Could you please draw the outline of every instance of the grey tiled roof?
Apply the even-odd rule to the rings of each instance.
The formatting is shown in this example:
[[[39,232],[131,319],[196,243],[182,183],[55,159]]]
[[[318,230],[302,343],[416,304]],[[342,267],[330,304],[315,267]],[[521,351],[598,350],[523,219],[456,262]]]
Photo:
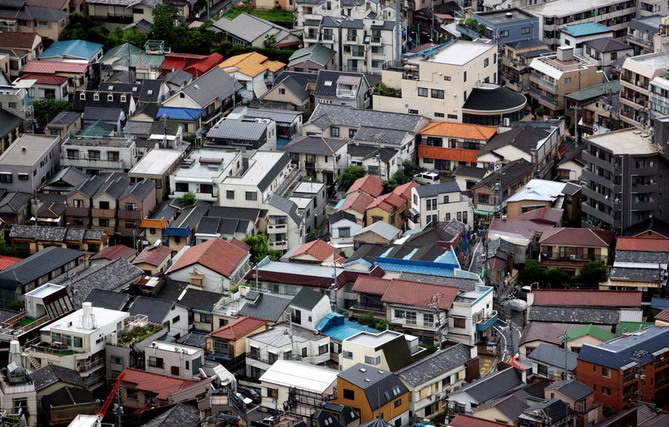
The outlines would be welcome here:
[[[344,146],[346,145],[346,140],[327,138],[320,136],[305,136],[294,139],[281,150],[289,153],[304,154],[309,154],[327,156],[332,156]]]
[[[408,388],[402,382],[396,374],[367,365],[359,363],[346,370],[339,373],[338,377],[364,390],[368,403],[372,410],[376,410],[397,397],[408,392]]]
[[[379,153],[381,161],[388,162],[394,158],[398,154],[398,149],[384,147],[380,148],[375,145],[367,145],[356,142],[354,143],[349,143],[347,150],[350,157],[353,158],[359,157],[363,159],[368,159],[374,157]],[[401,132],[404,136],[407,133]]]
[[[192,99],[203,108],[217,99],[224,100],[234,95],[239,85],[236,80],[220,67],[215,67],[195,80],[182,89],[182,92]]]
[[[161,324],[176,304],[175,302],[142,296],[139,296],[132,302],[127,311],[131,315],[147,315],[149,322]]]
[[[71,242],[98,241],[102,239],[104,235],[103,230],[95,230],[79,228],[58,227],[30,225],[16,225],[11,228],[10,235],[11,238],[16,238],[55,242]]]
[[[573,380],[565,380],[556,382],[548,386],[547,389],[554,389],[558,391],[574,401],[578,401],[594,393],[594,390],[590,388],[584,384],[572,379]]]
[[[73,249],[50,246],[11,266],[0,272],[0,286],[1,288],[14,290],[18,284],[27,284],[53,271],[58,270],[67,264],[83,256],[83,252]]]
[[[124,286],[135,281],[143,274],[142,270],[134,266],[124,259],[120,258],[106,263],[97,263],[69,278],[60,284],[68,287],[71,295],[76,305],[80,305],[93,289],[101,289],[109,291],[115,291]]]
[[[207,138],[220,139],[230,139],[250,141],[259,141],[265,134],[268,126],[266,123],[240,120],[223,118],[214,125],[206,134]]]
[[[447,193],[460,192],[460,188],[456,182],[446,182],[442,183],[429,185],[421,185],[415,189],[416,193],[421,197],[433,197],[442,194]]]
[[[415,133],[420,130],[422,116],[410,114],[393,113],[371,110],[363,110],[342,106],[322,104],[318,104],[311,117],[308,123],[312,123],[322,128],[332,125],[340,125],[350,127],[368,127],[380,129],[386,129],[397,130]]]
[[[576,367],[577,359],[578,354],[552,345],[541,343],[528,356],[529,359],[559,368],[564,370],[565,368],[569,371],[573,371]]]
[[[306,309],[307,310],[312,310],[325,296],[323,293],[315,291],[307,287],[303,287],[293,298],[290,303],[290,305]]]
[[[32,372],[30,376],[35,386],[35,390],[39,392],[39,391],[59,382],[68,384],[83,388],[87,387],[86,386],[85,382],[77,371],[56,365],[47,365]]]
[[[130,295],[124,293],[93,288],[83,300],[83,302],[91,302],[94,307],[99,307],[113,310],[122,311],[125,307],[130,299]]]
[[[616,309],[610,309],[586,307],[570,307],[566,306],[562,307],[552,306],[531,306],[529,309],[529,321],[571,323],[605,325],[617,325],[620,319],[620,312]]]
[[[194,332],[190,332],[177,340],[178,343],[181,344],[199,348],[205,348],[206,344],[207,334],[205,333]]]
[[[398,376],[409,383],[413,386],[418,386],[457,367],[462,366],[471,359],[471,352],[470,348],[463,344],[456,345],[436,352],[396,372]]]
[[[280,320],[283,313],[291,302],[290,299],[264,293],[265,294],[260,294],[255,304],[249,301],[248,300],[239,311],[239,315],[249,317],[265,320],[272,322],[276,322]]]
[[[284,212],[293,219],[296,224],[301,224],[301,218],[298,213],[298,209],[296,204],[292,201],[276,194],[272,194],[268,200],[268,204],[275,207],[280,210]]]
[[[454,393],[466,393],[479,405],[492,399],[500,397],[509,392],[522,386],[523,384],[520,373],[514,367],[510,367],[501,371],[485,376],[478,380],[462,388]]]
[[[178,426],[182,427],[199,425],[200,421],[200,414],[197,407],[182,403],[178,403],[171,408],[144,424],[142,424],[142,427],[171,427]]]

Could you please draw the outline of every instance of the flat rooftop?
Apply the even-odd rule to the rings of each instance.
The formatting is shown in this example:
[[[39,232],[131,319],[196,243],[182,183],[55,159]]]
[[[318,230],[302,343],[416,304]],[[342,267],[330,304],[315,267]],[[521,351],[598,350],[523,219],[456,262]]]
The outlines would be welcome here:
[[[492,23],[512,23],[520,20],[529,19],[536,19],[536,17],[522,10],[515,8],[510,9],[496,10],[493,11],[478,13],[476,15]]]
[[[669,68],[669,53],[658,52],[660,53],[653,53],[631,57],[626,58],[623,67],[624,69],[630,68],[631,70],[636,72],[630,64],[638,64],[642,66],[654,69],[660,69]]]
[[[614,154],[628,154],[633,155],[658,153],[651,141],[651,139],[648,133],[640,131],[636,129],[626,129],[595,136],[587,137],[588,140],[610,151]]]
[[[271,172],[277,163],[285,153],[281,152],[257,151],[249,160],[249,167],[242,176],[231,176],[226,178],[224,182],[233,183],[239,185],[259,185],[266,175]]]
[[[101,328],[100,327],[121,322],[130,315],[126,312],[97,307],[92,307],[92,313],[94,317],[94,321],[95,327],[92,329],[84,328],[81,321],[83,313],[83,309],[78,310],[40,329],[46,332],[53,330],[71,332],[90,335]]]
[[[426,60],[426,61],[450,65],[463,65],[475,59],[490,50],[497,48],[496,45],[473,42],[461,40],[458,40],[453,43],[446,46],[440,50],[432,57]]]
[[[132,146],[135,142],[133,139],[121,137],[80,137],[76,136],[67,139],[63,145],[66,146],[86,146],[109,147],[113,147],[126,148]]]
[[[525,8],[526,11],[532,14],[548,17],[554,16],[557,17],[569,15],[580,12],[594,10],[598,8],[618,4],[620,0],[561,0],[538,4]]]
[[[415,337],[409,335],[405,335],[394,331],[387,330],[379,333],[368,332],[364,331],[346,339],[347,342],[353,343],[373,348],[376,348],[385,344],[393,340],[403,336],[408,340]]]
[[[154,349],[155,348],[166,351],[183,353],[189,355],[193,355],[199,352],[202,352],[203,350],[198,348],[182,345],[176,344],[160,341],[153,341],[151,345]]]
[[[153,149],[146,154],[129,172],[130,177],[134,174],[139,175],[162,175],[168,171],[173,165],[179,161],[182,155],[181,151],[166,149]]]
[[[313,198],[302,197],[298,197],[292,196],[293,197],[289,197],[289,200],[293,202],[297,205],[298,209],[306,209],[312,202]]]
[[[293,191],[295,193],[301,193],[316,194],[324,188],[325,184],[318,182],[300,182],[297,186]]]
[[[13,165],[19,165],[32,166],[49,150],[57,144],[60,138],[60,136],[24,134],[8,147],[0,157],[0,164]]]
[[[25,294],[25,297],[31,296],[29,297],[43,298],[52,294],[66,287],[59,285],[51,283],[47,283]]]
[[[239,156],[239,152],[222,150],[211,148],[200,148],[191,152],[188,158],[184,160],[177,170],[174,173],[175,178],[192,178],[207,181],[212,178],[217,177]]]

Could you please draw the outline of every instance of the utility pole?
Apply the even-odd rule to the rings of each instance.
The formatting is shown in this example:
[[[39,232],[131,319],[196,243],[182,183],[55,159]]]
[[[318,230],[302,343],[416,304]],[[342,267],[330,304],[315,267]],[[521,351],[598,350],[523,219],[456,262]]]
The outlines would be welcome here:
[[[441,293],[437,293],[432,296],[429,306],[435,313],[435,333],[434,340],[438,348],[441,349],[441,328],[442,330],[440,315],[439,302],[443,295]]]
[[[300,359],[302,357],[299,355],[295,352],[294,343],[293,329],[292,320],[292,313],[285,313],[285,318],[289,326],[288,331],[291,347],[291,359],[296,360]]]

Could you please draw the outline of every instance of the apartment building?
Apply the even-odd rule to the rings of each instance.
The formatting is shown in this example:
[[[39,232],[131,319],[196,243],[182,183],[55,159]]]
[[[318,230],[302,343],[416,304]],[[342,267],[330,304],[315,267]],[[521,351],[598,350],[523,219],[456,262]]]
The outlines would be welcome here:
[[[91,303],[84,302],[82,308],[40,329],[40,342],[29,347],[27,351],[30,360],[37,368],[49,364],[65,367],[79,372],[90,390],[105,385],[105,344],[109,342],[115,345],[121,332],[121,326],[125,319],[129,317],[129,313],[97,307],[93,307]]]
[[[204,359],[204,349],[162,341],[154,341],[144,349],[144,365],[147,372],[180,378],[186,380],[196,380],[200,378],[200,369],[203,365]]]
[[[604,74],[598,71],[596,66],[574,55],[574,46],[562,46],[557,48],[557,54],[537,57],[530,63],[530,81],[531,85],[529,95],[533,103],[542,107],[552,116],[561,114],[565,108],[565,95],[583,89],[600,84],[604,81]]]
[[[63,144],[61,148],[61,166],[66,167],[76,167],[91,174],[96,175],[102,172],[127,172],[138,162],[138,152],[134,138],[118,137],[106,137],[102,138],[94,137],[70,137]]]
[[[304,216],[304,212],[300,213],[298,206],[294,201],[278,195],[279,194],[271,194],[266,204],[267,213],[265,227],[263,230],[268,234],[268,242],[271,248],[285,253],[290,249],[295,248],[303,244],[306,236]]]
[[[412,188],[411,205],[410,212],[411,216],[408,221],[409,229],[425,227],[432,223],[443,222],[448,222],[452,219],[459,218],[466,223],[468,218],[473,218],[473,206],[471,199],[461,193],[459,185],[453,181],[437,184],[420,186]]]
[[[68,12],[57,9],[32,4],[31,2],[21,1],[13,1],[0,3],[0,31],[10,31],[19,32],[36,33],[44,38],[49,38],[53,40],[58,40],[60,33],[67,26],[69,19]]]
[[[650,15],[652,16],[638,17],[631,20],[628,24],[627,34],[625,36],[624,41],[634,49],[634,55],[641,55],[656,52],[655,45],[662,21],[663,17],[659,15]]]
[[[661,208],[669,203],[668,196],[663,190],[657,176],[667,176],[669,165],[653,142],[650,135],[635,129],[625,129],[605,134],[588,137],[582,155],[583,160],[586,164],[581,176],[586,183],[582,191],[585,197],[581,207],[587,221],[594,225],[601,225],[620,231],[651,217],[668,221],[667,210]]]
[[[326,0],[296,0],[295,5],[297,27],[303,28],[303,38],[305,47],[318,43],[338,53],[334,58],[334,63],[337,68],[343,71],[380,72],[386,62],[399,61],[406,36],[406,26],[400,14],[399,3],[376,2],[371,0],[357,3],[339,3]]]
[[[508,88],[517,92],[525,93],[530,90],[529,72],[528,68],[533,59],[544,54],[548,54],[552,52],[547,44],[541,40],[537,39],[533,39],[504,44],[503,51],[501,73],[501,83]]]
[[[341,345],[342,351],[339,358],[339,367],[344,371],[358,364],[363,363],[385,371],[396,371],[407,366],[426,355],[426,350],[419,346],[419,341],[417,337],[390,330],[379,332],[369,332],[363,331],[343,340]]]
[[[26,425],[36,425],[37,417],[37,397],[35,385],[32,380],[30,372],[23,366],[21,351],[19,341],[11,341],[9,351],[8,364],[0,374],[0,409],[5,414],[9,415],[17,414],[24,417]]]
[[[60,157],[61,145],[61,136],[27,134],[23,134],[0,155],[0,186],[6,190],[34,194],[57,170]]]
[[[467,14],[467,18],[458,22],[456,28],[459,33],[471,40],[482,39],[488,39],[499,45],[525,40],[536,39],[539,35],[539,19],[535,16],[517,8],[507,8],[498,10]]]
[[[523,117],[522,110],[526,102],[525,96],[496,85],[499,75],[498,48],[494,45],[457,40],[448,43],[428,56],[414,56],[402,63],[391,64],[382,71],[382,82],[388,87],[397,90],[393,96],[373,95],[373,105],[376,110],[402,113],[419,114],[433,120],[490,125],[501,125],[505,118],[515,122]]]
[[[594,22],[590,23],[585,23],[569,25],[560,30],[560,46],[569,46],[574,48],[574,53],[582,56],[583,52],[584,43],[601,38],[613,38],[614,35],[612,30],[601,24]]]
[[[666,73],[669,68],[669,53],[660,52],[626,58],[623,64],[622,73],[620,79],[622,87],[620,94],[621,109],[620,113],[622,121],[632,126],[638,127],[650,125],[649,102],[649,96],[650,82],[656,77]]]
[[[242,169],[242,157],[240,151],[230,151],[211,148],[199,148],[192,151],[187,158],[183,159],[181,165],[169,176],[170,184],[170,198],[179,198],[188,193],[194,194],[197,200],[219,203],[219,186],[227,176],[236,176]]]

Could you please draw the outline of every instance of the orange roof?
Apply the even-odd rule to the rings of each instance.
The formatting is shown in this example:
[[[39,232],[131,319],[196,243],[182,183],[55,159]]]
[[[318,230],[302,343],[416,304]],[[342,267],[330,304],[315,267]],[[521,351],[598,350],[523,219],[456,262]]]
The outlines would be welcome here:
[[[364,213],[368,206],[374,201],[373,197],[365,193],[360,193],[352,194],[346,197],[345,201],[339,209],[339,211],[344,211],[351,210],[360,213]]]
[[[229,73],[239,72],[250,77],[254,77],[267,70],[274,72],[278,71],[285,67],[286,64],[276,61],[271,61],[265,56],[256,52],[249,52],[251,53],[242,54],[231,57],[219,64],[219,66]]]
[[[654,320],[659,321],[657,320],[664,322],[669,322],[669,310],[664,310],[662,311],[656,315],[655,314]]]
[[[428,158],[442,160],[446,160],[462,162],[476,163],[477,161],[478,150],[439,147],[420,145],[418,148],[418,158]]]
[[[186,251],[168,271],[168,273],[190,266],[194,264],[199,264],[224,276],[229,277],[233,272],[244,260],[249,254],[249,248],[246,244],[246,249],[242,248],[239,244],[224,240],[215,238],[189,248]]]
[[[367,175],[363,177],[356,180],[351,186],[347,192],[347,195],[356,191],[360,191],[368,194],[373,197],[379,196],[383,191],[383,182],[378,176],[374,175]]]
[[[644,251],[651,252],[669,252],[669,239],[657,238],[646,238],[624,237],[618,237],[616,245],[616,250]]]
[[[407,202],[404,198],[393,192],[377,197],[366,209],[379,208],[385,211],[389,212],[405,204]]]
[[[306,243],[298,247],[290,256],[291,258],[306,254],[311,256],[315,258],[320,261],[324,261],[335,253],[335,247],[320,239],[318,239],[313,241]]]
[[[421,185],[414,181],[409,181],[409,182],[401,185],[397,187],[393,190],[393,193],[402,197],[406,200],[410,200],[411,198],[412,188],[420,186]]]
[[[209,336],[233,341],[242,338],[267,324],[266,320],[257,319],[249,317],[241,317],[233,322],[228,324],[209,334]]]
[[[0,255],[0,270],[3,270],[21,261],[22,261],[22,259],[14,257]]]
[[[420,132],[421,135],[428,135],[475,140],[489,140],[497,133],[497,129],[493,127],[484,126],[472,124],[468,124],[445,122],[431,122],[423,128]]]
[[[167,400],[171,394],[177,391],[188,388],[199,383],[198,381],[192,381],[130,368],[126,368],[124,374],[123,383],[131,383],[135,385],[135,389],[146,391],[157,394],[156,398],[160,400]]]

